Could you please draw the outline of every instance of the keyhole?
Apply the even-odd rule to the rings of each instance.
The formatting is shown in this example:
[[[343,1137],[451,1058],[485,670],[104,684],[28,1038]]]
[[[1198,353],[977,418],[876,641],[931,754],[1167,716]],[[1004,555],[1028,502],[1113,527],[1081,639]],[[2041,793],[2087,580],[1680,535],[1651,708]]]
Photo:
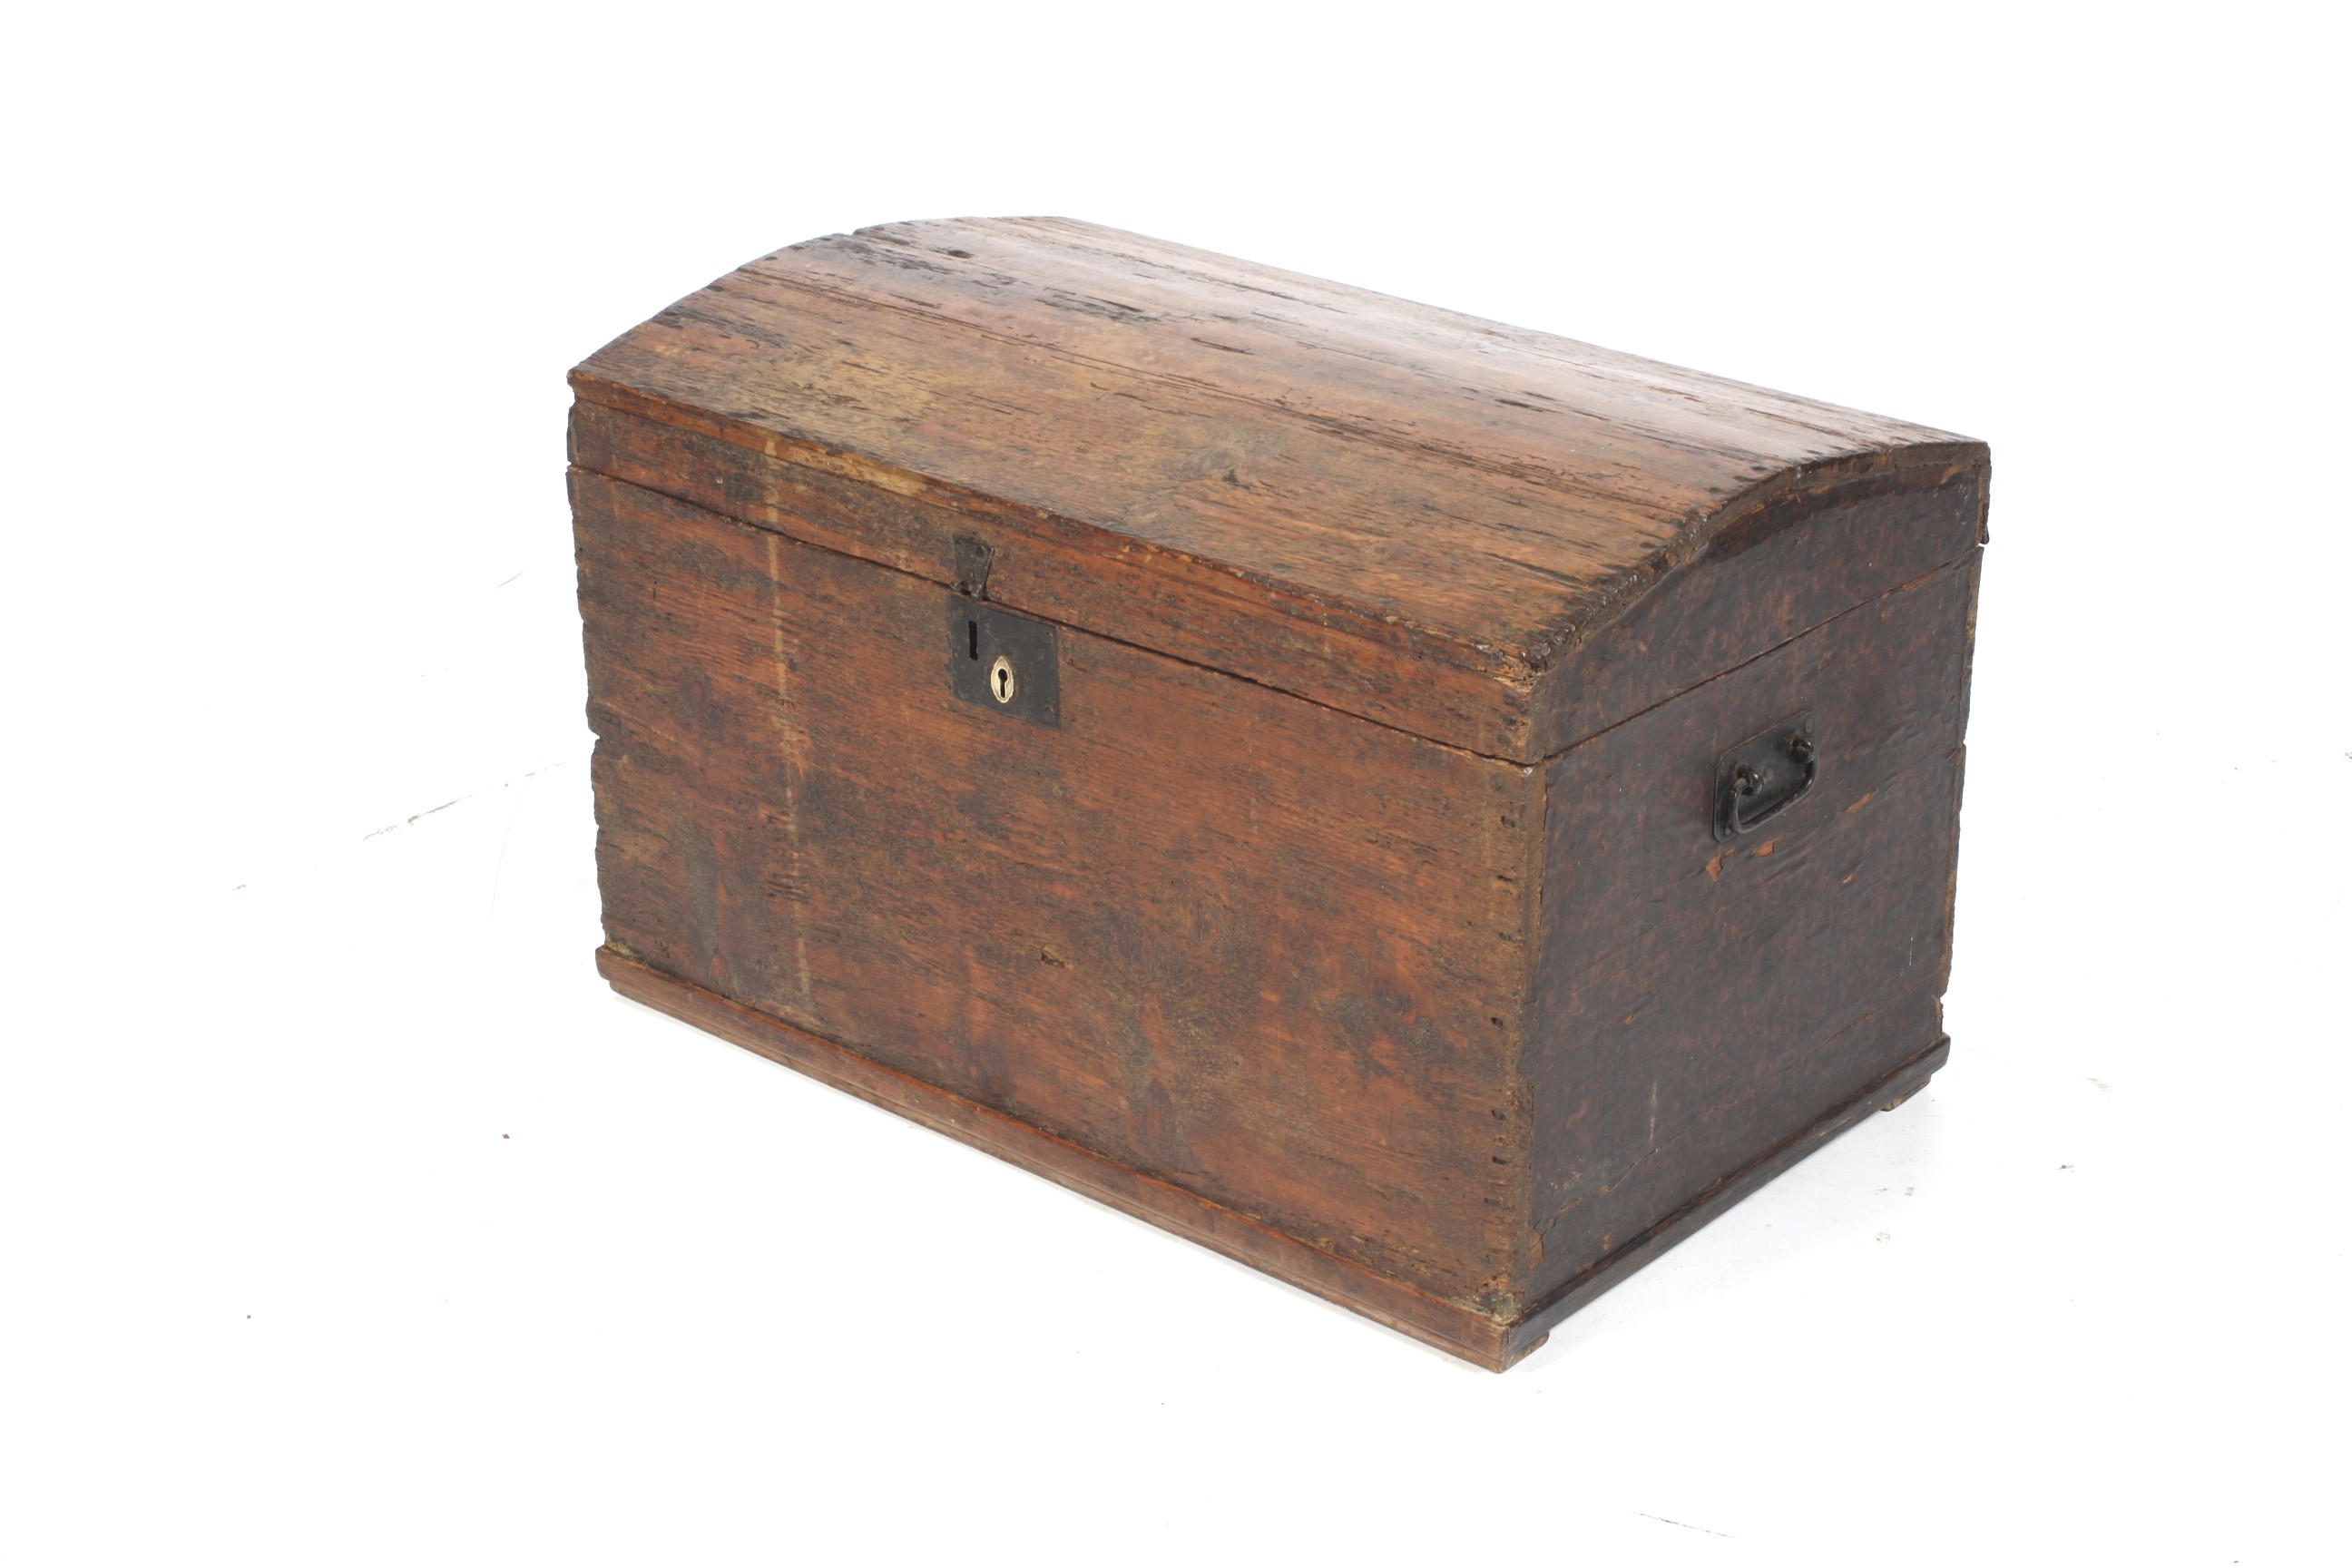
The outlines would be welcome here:
[[[999,657],[992,667],[990,674],[991,689],[995,700],[1002,704],[1010,703],[1018,685],[1012,666],[1006,658]]]

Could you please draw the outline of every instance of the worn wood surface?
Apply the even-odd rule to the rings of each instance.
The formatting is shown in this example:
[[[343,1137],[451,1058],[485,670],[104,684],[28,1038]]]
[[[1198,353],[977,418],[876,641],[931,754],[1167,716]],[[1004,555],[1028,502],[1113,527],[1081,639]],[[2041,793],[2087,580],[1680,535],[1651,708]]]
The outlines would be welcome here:
[[[572,411],[572,440],[574,463],[771,530],[943,584],[955,583],[958,540],[978,540],[990,549],[990,598],[1018,610],[1244,677],[1273,689],[1305,693],[1344,712],[1379,715],[1382,723],[1490,754],[1515,755],[1530,742],[1531,690],[1445,663],[1417,663],[1390,646],[1231,602],[1231,583],[1199,564],[1160,552],[1107,546],[1102,531],[894,475],[888,482],[740,446],[714,436],[584,401]]]
[[[1701,1187],[1686,1202],[1631,1237],[1621,1240],[1542,1293],[1526,1300],[1504,1335],[1501,1352],[1491,1359],[1475,1354],[1464,1357],[1502,1371],[1543,1345],[1553,1327],[1668,1251],[1771,1180],[1875,1113],[1895,1110],[1917,1092],[1948,1061],[1949,1038],[1941,1037],[1853,1098],[1832,1108],[1778,1145]]]
[[[1932,491],[1981,466],[1982,447],[1952,436],[1113,230],[1054,219],[972,219],[886,226],[793,247],[741,268],[609,345],[576,370],[581,464],[943,583],[953,581],[952,538],[977,529],[996,550],[995,597],[1015,607],[1218,668],[1379,721],[1498,757],[1534,762],[1566,742],[1556,718],[1580,647],[1663,578],[1777,499],[1874,478]],[[933,501],[876,534],[828,504],[826,480]]]
[[[1978,552],[1987,506],[1983,468],[1965,466],[1923,489],[1912,475],[1886,475],[1787,494],[1750,513],[1667,582],[1596,631],[1543,687],[1532,721],[1535,745],[1547,758],[1773,648],[1864,602]]]
[[[712,515],[601,476],[573,479],[607,941],[623,954],[1447,1299],[1492,1305],[1518,1249],[1521,1129],[1507,1111],[1531,944],[1542,784],[1536,772],[1421,741],[1232,679],[1076,632],[1063,634],[1060,729],[1010,721],[952,697],[944,662],[950,590]]]
[[[678,304],[575,371],[572,480],[588,663],[608,976],[625,992],[1493,1368],[1524,1355],[1553,1322],[1940,1064],[1969,654],[1988,462],[1979,444],[1110,231],[1043,219],[893,226],[777,252]],[[947,670],[951,606],[987,603],[1059,628],[1053,722],[1025,722],[956,696]],[[1764,832],[1720,844],[1711,831],[1717,756],[1803,710],[1823,742],[1820,782]]]
[[[1344,1258],[1016,1118],[873,1061],[852,1050],[638,963],[609,946],[597,952],[598,970],[625,995],[1138,1217],[1143,1218],[1463,1359],[1499,1372],[1540,1344],[1542,1332],[1431,1293]]]
[[[1679,1208],[1720,1175],[1759,1158],[1941,1037],[1939,999],[1946,984],[1977,554],[1844,613],[1807,636],[1570,750],[1550,765],[1542,942],[1525,1070],[1533,1093],[1533,1260],[1522,1293],[1537,1300]],[[1727,748],[1804,710],[1815,715],[1821,776],[1808,795],[1767,826],[1725,844],[1713,837],[1713,759]]]

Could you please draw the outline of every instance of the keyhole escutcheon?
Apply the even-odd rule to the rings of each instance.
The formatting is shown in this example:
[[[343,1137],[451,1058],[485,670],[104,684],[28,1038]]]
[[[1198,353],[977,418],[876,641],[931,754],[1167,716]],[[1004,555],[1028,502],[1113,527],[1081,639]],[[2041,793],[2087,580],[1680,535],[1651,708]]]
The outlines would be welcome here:
[[[1060,666],[1057,627],[1053,624],[959,595],[950,598],[946,646],[948,683],[954,700],[987,710],[1001,721],[1016,720],[1047,729],[1060,729],[1059,706]]]

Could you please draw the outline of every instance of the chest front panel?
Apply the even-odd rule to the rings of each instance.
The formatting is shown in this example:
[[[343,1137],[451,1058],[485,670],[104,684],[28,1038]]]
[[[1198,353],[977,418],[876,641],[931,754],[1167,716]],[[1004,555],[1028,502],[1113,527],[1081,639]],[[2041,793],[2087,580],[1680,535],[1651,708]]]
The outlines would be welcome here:
[[[598,476],[574,476],[608,942],[641,963],[1444,1296],[1468,1300],[1492,1289],[1516,1247],[1519,1183],[1509,1084],[1531,943],[1541,780],[1536,770],[1460,752],[1179,661],[1061,627],[1056,724],[1024,721],[960,696],[950,668],[958,595],[935,582],[824,551]]]

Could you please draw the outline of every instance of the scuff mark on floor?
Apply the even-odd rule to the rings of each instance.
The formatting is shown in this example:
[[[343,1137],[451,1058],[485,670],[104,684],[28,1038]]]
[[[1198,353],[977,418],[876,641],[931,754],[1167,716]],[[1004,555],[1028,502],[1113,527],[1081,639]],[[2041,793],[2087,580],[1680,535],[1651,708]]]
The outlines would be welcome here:
[[[404,827],[413,826],[424,819],[477,797],[476,793],[457,797],[364,835],[361,842],[372,840]],[[533,770],[500,784],[499,788],[506,789],[567,764],[563,760]]]
[[[1631,1510],[1640,1517],[1725,1539],[1738,1539],[1727,1534],[1659,1516],[1648,1514],[1640,1510]]]
[[[362,842],[378,837],[404,826],[413,826],[425,817],[439,813],[473,797],[469,795],[457,797],[394,823],[363,836]]]

